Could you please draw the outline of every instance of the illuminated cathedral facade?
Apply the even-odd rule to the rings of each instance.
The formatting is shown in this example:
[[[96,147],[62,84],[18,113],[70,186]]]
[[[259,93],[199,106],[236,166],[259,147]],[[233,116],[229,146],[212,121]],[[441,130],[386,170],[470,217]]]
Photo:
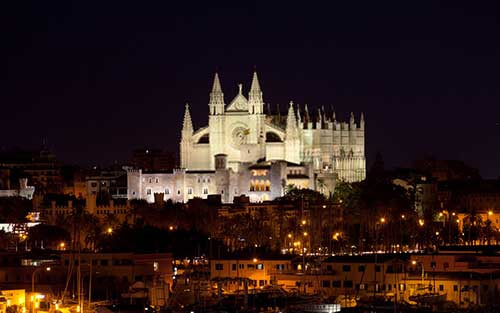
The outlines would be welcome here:
[[[128,199],[145,199],[151,203],[157,197],[183,202],[195,197],[205,198],[214,194],[220,195],[223,202],[232,202],[235,196],[246,195],[254,202],[270,200],[284,195],[286,189],[292,187],[313,189],[328,195],[332,193],[338,181],[353,182],[363,180],[366,174],[365,147],[365,121],[362,113],[357,123],[352,112],[348,122],[337,121],[335,112],[326,113],[324,109],[319,109],[316,114],[310,114],[307,105],[302,108],[290,102],[287,113],[282,115],[279,111],[272,114],[267,106],[266,112],[259,80],[256,72],[254,72],[249,92],[245,97],[241,83],[237,94],[227,105],[219,78],[215,73],[208,108],[208,125],[197,129],[193,125],[188,105],[186,105],[180,140],[180,168],[170,173],[147,173],[139,169],[128,169]]]

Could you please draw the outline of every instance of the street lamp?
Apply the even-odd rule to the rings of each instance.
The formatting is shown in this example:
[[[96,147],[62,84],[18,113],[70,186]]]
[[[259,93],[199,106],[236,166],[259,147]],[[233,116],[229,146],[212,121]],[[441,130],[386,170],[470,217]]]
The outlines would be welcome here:
[[[31,297],[32,301],[31,307],[32,305],[32,312],[34,312],[35,302],[36,300],[34,296],[34,284],[35,274],[39,271],[43,269],[43,268],[38,268],[34,270],[32,274],[32,293]],[[47,268],[44,268],[47,272],[51,271],[51,268],[49,267],[45,267]]]
[[[107,234],[111,235],[113,232],[113,231],[112,227],[108,227],[106,231]]]
[[[424,282],[425,272],[423,262],[417,262],[416,260],[412,260],[412,264],[413,266],[420,265],[421,269],[421,275],[422,283],[422,287],[424,287]]]

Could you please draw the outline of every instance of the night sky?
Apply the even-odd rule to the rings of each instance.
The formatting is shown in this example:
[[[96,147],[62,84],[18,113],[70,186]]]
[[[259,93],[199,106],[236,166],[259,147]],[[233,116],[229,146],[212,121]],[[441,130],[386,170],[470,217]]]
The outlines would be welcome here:
[[[365,112],[367,132],[366,141],[368,164],[372,163],[377,150],[382,153],[387,167],[410,165],[414,159],[429,155],[446,159],[460,159],[480,169],[484,178],[500,177],[500,77],[500,7],[479,4],[475,1],[462,2],[416,1],[335,1],[335,5],[302,1],[297,3],[266,1],[255,3],[248,1],[232,1],[228,5],[215,1],[59,1],[11,1],[0,5],[1,46],[0,51],[3,66],[0,72],[0,146],[38,147],[46,137],[48,144],[64,162],[91,165],[129,159],[131,149],[149,146],[177,152],[185,101],[190,102],[195,128],[207,125],[208,102],[214,71],[218,69],[227,104],[236,95],[238,82],[248,92],[253,69],[257,69],[266,102],[275,108],[278,103],[284,109],[289,100],[314,107],[336,108],[337,118],[348,120],[349,112]]]

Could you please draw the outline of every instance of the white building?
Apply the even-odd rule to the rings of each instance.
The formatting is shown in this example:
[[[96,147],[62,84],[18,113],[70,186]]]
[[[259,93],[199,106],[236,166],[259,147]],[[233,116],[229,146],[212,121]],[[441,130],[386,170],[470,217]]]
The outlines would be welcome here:
[[[250,196],[251,201],[261,201],[275,198],[283,195],[286,186],[293,184],[298,187],[315,189],[327,195],[333,191],[337,179],[351,182],[363,180],[366,174],[365,157],[365,121],[362,113],[358,125],[352,112],[348,123],[337,121],[334,112],[328,117],[324,110],[319,110],[316,117],[311,116],[306,105],[302,116],[299,107],[290,102],[285,123],[275,116],[264,113],[264,101],[257,74],[254,73],[248,97],[244,97],[241,83],[238,93],[230,103],[226,105],[218,75],[215,75],[209,103],[209,122],[207,126],[194,130],[188,105],[186,105],[180,144],[180,158],[181,168],[171,173],[144,173],[140,170],[128,169],[128,199],[139,198],[154,202],[154,194],[175,201],[186,201],[193,197],[205,198],[210,194],[220,194],[224,202],[231,202],[235,195],[245,194]]]

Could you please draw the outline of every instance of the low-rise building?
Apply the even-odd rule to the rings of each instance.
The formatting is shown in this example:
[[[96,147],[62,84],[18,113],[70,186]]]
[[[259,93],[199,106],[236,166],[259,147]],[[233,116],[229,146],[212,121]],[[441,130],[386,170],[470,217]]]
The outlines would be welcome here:
[[[292,258],[284,256],[278,256],[276,257],[254,257],[256,258],[246,257],[242,258],[236,257],[224,259],[214,259],[210,260],[210,279],[221,284],[224,291],[231,292],[244,289],[244,281],[247,280],[249,288],[261,288],[265,286],[277,284],[277,274],[293,271]]]

